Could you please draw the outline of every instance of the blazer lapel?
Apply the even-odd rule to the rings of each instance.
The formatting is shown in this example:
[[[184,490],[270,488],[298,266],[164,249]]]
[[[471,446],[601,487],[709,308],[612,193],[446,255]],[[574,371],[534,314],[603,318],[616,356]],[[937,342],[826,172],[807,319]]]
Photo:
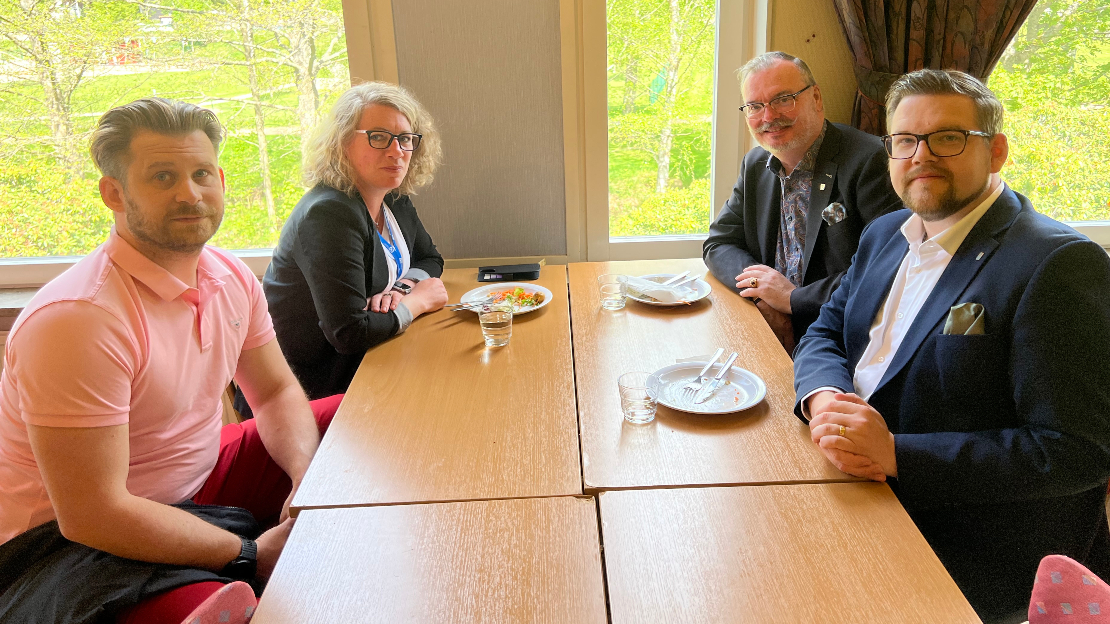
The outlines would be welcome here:
[[[855,295],[850,301],[851,309],[846,310],[845,323],[845,345],[852,371],[869,342],[869,333],[880,308],[886,299],[902,262],[908,250],[908,242],[897,229],[881,250],[865,266],[860,266],[857,270],[862,269],[852,285]]]
[[[998,236],[1005,231],[1021,209],[1020,204],[1012,191],[1007,188],[970,232],[948,265],[909,329],[885,374],[876,388],[876,393],[906,366],[923,343],[943,320],[999,245]]]
[[[834,160],[840,149],[840,132],[831,123],[827,123],[826,133],[815,163],[806,223],[806,237],[802,263],[804,284],[804,273],[809,270],[811,257],[821,229],[827,227],[822,218],[822,213],[827,206],[832,192],[839,164]]]
[[[756,204],[759,244],[763,264],[774,268],[777,249],[778,237],[780,233],[781,207],[781,181],[767,165],[772,157],[768,151],[765,158],[759,161],[759,166],[764,167],[760,174],[763,182],[760,186],[760,192]]]

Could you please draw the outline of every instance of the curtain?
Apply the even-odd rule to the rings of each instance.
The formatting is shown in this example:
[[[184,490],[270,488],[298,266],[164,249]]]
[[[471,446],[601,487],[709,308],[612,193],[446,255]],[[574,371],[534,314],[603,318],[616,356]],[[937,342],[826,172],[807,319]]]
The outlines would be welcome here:
[[[958,69],[985,81],[1037,0],[833,0],[855,62],[855,70],[858,86],[851,125],[878,136],[886,133],[885,98],[888,88],[901,75],[919,69]]]

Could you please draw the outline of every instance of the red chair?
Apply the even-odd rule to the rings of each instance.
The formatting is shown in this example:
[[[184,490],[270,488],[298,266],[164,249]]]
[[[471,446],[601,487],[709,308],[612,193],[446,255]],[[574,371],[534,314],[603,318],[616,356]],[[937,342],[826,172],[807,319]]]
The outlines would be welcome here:
[[[1028,612],[1029,624],[1054,624],[1061,623],[1078,624],[1110,621],[1110,586],[1084,566],[1070,558],[1060,555],[1050,555],[1043,558],[1038,568]]]

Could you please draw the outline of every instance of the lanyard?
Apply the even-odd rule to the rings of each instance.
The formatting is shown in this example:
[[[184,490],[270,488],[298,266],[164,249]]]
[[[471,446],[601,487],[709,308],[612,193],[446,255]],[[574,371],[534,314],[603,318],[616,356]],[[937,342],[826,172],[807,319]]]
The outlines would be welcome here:
[[[396,271],[397,274],[395,279],[400,280],[403,274],[403,262],[401,253],[397,246],[392,242],[386,240],[381,234],[375,226],[374,229],[384,249],[392,256],[395,261]],[[397,241],[387,217],[384,220],[390,234],[390,238],[394,241]]]

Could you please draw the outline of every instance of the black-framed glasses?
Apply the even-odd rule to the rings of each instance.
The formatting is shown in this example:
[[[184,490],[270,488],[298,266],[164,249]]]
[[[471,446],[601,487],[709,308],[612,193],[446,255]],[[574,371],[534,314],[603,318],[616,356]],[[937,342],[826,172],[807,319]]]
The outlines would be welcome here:
[[[410,133],[393,134],[387,131],[379,130],[355,130],[355,132],[366,134],[370,146],[376,149],[387,149],[395,139],[402,150],[407,151],[413,151],[418,148],[422,138],[422,134]]]
[[[791,112],[795,107],[797,96],[815,85],[810,84],[797,92],[776,97],[767,103],[755,102],[749,103],[739,107],[742,112],[749,118],[757,117],[763,113],[765,107],[769,106],[775,111],[781,113]]]
[[[881,137],[889,157],[893,159],[909,159],[915,155],[921,142],[924,141],[934,156],[939,157],[949,157],[961,155],[966,147],[968,136],[979,136],[990,139],[992,135],[984,132],[971,130],[941,130],[925,134],[897,133]]]

